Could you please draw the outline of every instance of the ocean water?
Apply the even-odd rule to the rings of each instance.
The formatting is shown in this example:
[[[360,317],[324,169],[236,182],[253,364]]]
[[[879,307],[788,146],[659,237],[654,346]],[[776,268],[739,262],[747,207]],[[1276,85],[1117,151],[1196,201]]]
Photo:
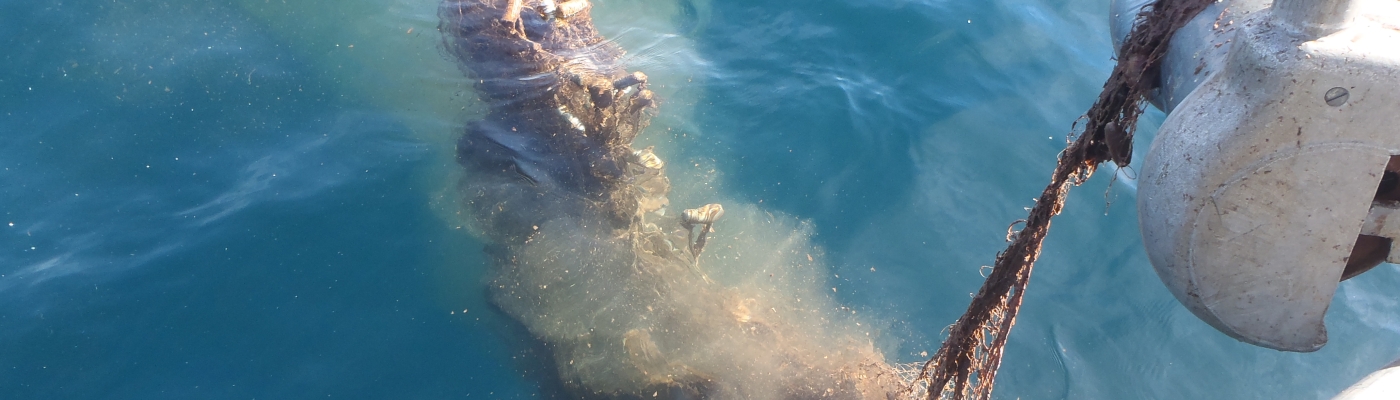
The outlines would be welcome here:
[[[0,0],[0,324],[0,399],[501,398],[559,397],[550,364],[523,328],[486,302],[483,246],[464,228],[453,186],[462,170],[452,158],[456,136],[481,111],[468,82],[441,49],[436,0],[185,0]],[[595,0],[598,29],[628,50],[628,68],[646,71],[663,103],[645,138],[673,167],[673,180],[810,224],[824,253],[835,298],[878,323],[877,342],[890,360],[915,363],[938,348],[942,330],[962,312],[1003,241],[1007,224],[1021,217],[1044,185],[1072,122],[1091,104],[1112,64],[1105,1],[824,1]],[[1282,353],[1238,343],[1197,320],[1171,297],[1148,265],[1138,237],[1132,171],[1104,171],[1074,193],[1051,231],[1004,359],[995,397],[1033,399],[1326,398],[1400,355],[1400,304],[1394,295],[1400,276],[1390,264],[1341,285],[1327,321],[1332,342],[1316,354]],[[1149,134],[1163,117],[1153,112],[1142,121]],[[715,235],[743,239],[720,224]],[[1139,161],[1151,134],[1139,136]]]

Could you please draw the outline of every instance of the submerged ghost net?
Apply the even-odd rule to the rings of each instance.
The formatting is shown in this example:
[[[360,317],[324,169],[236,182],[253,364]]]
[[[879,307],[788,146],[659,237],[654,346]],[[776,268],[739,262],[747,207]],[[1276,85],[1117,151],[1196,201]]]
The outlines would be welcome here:
[[[1052,217],[1060,213],[1070,184],[1079,185],[1088,179],[1100,163],[1110,161],[1121,167],[1126,167],[1131,159],[1133,133],[1148,96],[1158,84],[1159,65],[1166,53],[1171,36],[1215,0],[1160,0],[1144,9],[1122,47],[1118,61],[1096,102],[1085,115],[1084,132],[1061,153],[1051,179],[1024,221],[1024,228],[1007,236],[1010,243],[996,258],[993,270],[963,315],[950,329],[949,336],[934,356],[925,364],[914,383],[930,399],[987,399],[990,395],[1006,342],[1023,299],[1034,263],[1038,257]],[[904,393],[912,396],[916,387]]]
[[[489,292],[493,304],[517,321],[548,349],[563,391],[578,398],[767,399],[889,399],[908,383],[883,357],[851,311],[838,308],[819,285],[823,275],[806,240],[811,228],[783,224],[752,206],[708,204],[682,211],[669,209],[671,185],[662,160],[651,148],[633,149],[632,141],[644,128],[657,105],[645,74],[621,68],[622,49],[600,37],[592,24],[587,0],[446,0],[439,11],[446,49],[461,63],[488,109],[483,119],[469,123],[457,146],[458,161],[466,171],[460,187],[469,224],[484,241],[493,266]],[[724,242],[709,233],[726,213],[726,228],[748,233],[744,240]]]
[[[458,161],[466,171],[460,187],[469,224],[484,241],[494,270],[490,286],[491,301],[548,348],[564,391],[583,398],[854,399],[989,398],[1004,347],[1052,217],[1060,212],[1069,184],[1082,184],[1101,162],[1129,163],[1133,130],[1172,34],[1211,0],[1163,0],[1145,10],[1123,47],[1120,59],[1097,102],[1088,112],[1084,131],[1061,155],[1052,178],[1020,230],[1007,238],[1012,242],[996,259],[994,270],[934,357],[922,365],[904,368],[886,362],[864,329],[823,292],[804,226],[788,226],[751,206],[730,207],[731,222],[750,236],[701,256],[715,224],[727,211],[717,203],[669,213],[671,184],[663,161],[651,148],[633,149],[632,142],[646,126],[657,105],[643,72],[626,72],[619,64],[623,51],[600,36],[592,24],[588,0],[444,0],[439,11],[446,49],[461,63],[488,109],[483,119],[469,123],[457,146]]]

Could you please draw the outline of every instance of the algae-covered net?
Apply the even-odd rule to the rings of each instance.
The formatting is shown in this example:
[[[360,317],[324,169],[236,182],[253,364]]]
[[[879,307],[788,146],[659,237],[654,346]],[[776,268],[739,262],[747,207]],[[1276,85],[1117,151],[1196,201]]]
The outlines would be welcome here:
[[[1009,246],[996,257],[992,271],[965,312],[949,330],[949,335],[935,355],[926,362],[912,384],[903,394],[905,398],[989,399],[1008,337],[1024,297],[1033,266],[1038,257],[1052,218],[1061,211],[1070,184],[1080,185],[1094,172],[1100,163],[1110,161],[1121,167],[1127,166],[1131,158],[1133,132],[1148,95],[1157,86],[1159,65],[1166,53],[1171,35],[1215,0],[1160,0],[1143,9],[1127,39],[1123,43],[1117,63],[1097,100],[1084,117],[1084,129],[1060,155],[1050,181],[1025,220],[1023,229],[1008,234]]]
[[[725,206],[674,193],[662,150],[632,147],[659,108],[647,74],[625,69],[622,48],[595,30],[588,0],[444,0],[439,11],[445,48],[460,64],[487,110],[480,119],[466,123],[456,151],[464,173],[459,188],[467,224],[483,241],[492,264],[488,289],[492,303],[546,348],[561,398],[851,399],[883,400],[903,389],[907,383],[885,360],[851,310],[839,308],[819,284],[820,254],[809,244],[810,228],[782,221],[752,205],[729,201]],[[748,233],[742,242],[708,234],[723,215],[723,230]]]
[[[1051,218],[1059,212],[1070,183],[1082,183],[1104,160],[1127,165],[1133,129],[1145,96],[1156,85],[1157,67],[1172,33],[1208,4],[1209,0],[1163,1],[1143,11],[1101,96],[1087,115],[1083,133],[1062,153],[1051,180],[1020,230],[1008,235],[1010,246],[996,258],[994,270],[935,356],[920,366],[887,363],[859,322],[850,319],[821,288],[803,229],[766,220],[755,206],[733,205],[729,223],[747,227],[747,243],[730,242],[751,254],[741,263],[736,249],[730,257],[701,259],[712,224],[726,212],[717,204],[669,213],[672,185],[660,156],[651,148],[633,149],[633,141],[644,129],[658,106],[644,73],[624,69],[621,48],[601,36],[592,24],[588,0],[444,0],[439,11],[446,50],[459,62],[487,109],[483,117],[466,125],[456,152],[465,171],[460,188],[469,225],[484,240],[493,265],[490,291],[493,304],[522,325],[549,350],[561,387],[574,398],[893,399],[988,397],[1010,332]],[[710,279],[713,271],[729,271],[727,282]]]

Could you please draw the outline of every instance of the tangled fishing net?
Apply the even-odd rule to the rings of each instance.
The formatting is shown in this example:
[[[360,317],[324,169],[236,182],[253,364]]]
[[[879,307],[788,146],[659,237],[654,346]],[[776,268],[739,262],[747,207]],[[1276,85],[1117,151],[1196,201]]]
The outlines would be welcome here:
[[[491,283],[493,303],[550,348],[562,386],[575,397],[624,398],[715,398],[988,399],[1002,354],[1052,217],[1060,212],[1070,184],[1082,184],[1102,161],[1126,166],[1130,160],[1133,131],[1147,95],[1157,85],[1158,67],[1173,33],[1213,0],[1163,0],[1143,10],[1122,49],[1120,58],[1097,101],[1085,116],[1084,130],[1060,156],[1051,180],[1019,231],[1008,234],[1009,247],[997,256],[992,273],[938,351],[927,363],[888,364],[867,336],[845,326],[834,314],[820,314],[828,303],[813,282],[795,279],[814,262],[798,234],[756,264],[768,269],[763,285],[726,285],[710,279],[700,261],[711,224],[725,213],[717,203],[668,214],[670,184],[663,161],[649,148],[633,149],[633,139],[645,128],[656,105],[645,74],[619,66],[622,50],[600,36],[592,24],[588,0],[444,0],[439,11],[445,47],[460,63],[488,107],[485,117],[467,124],[458,145],[458,160],[466,170],[462,191],[473,228],[483,234],[496,271]],[[752,207],[739,220],[761,220]]]
[[[1084,117],[1084,130],[1060,155],[1050,181],[1027,216],[1024,228],[1008,235],[1009,246],[997,256],[992,271],[965,312],[949,330],[949,335],[935,355],[925,363],[901,397],[936,399],[989,399],[1007,339],[1023,300],[1034,263],[1038,257],[1052,217],[1060,213],[1070,184],[1079,185],[1087,180],[1100,163],[1110,161],[1123,168],[1131,161],[1133,132],[1150,93],[1158,84],[1160,62],[1166,54],[1172,34],[1215,0],[1160,0],[1143,9],[1122,48],[1117,63],[1097,100]]]

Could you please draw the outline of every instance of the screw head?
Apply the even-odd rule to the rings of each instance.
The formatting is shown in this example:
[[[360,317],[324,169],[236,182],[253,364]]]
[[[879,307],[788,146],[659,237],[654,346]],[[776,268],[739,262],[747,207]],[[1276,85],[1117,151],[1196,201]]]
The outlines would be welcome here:
[[[1340,87],[1335,87],[1330,89],[1325,93],[1324,98],[1325,102],[1330,106],[1337,107],[1346,103],[1349,97],[1349,92],[1347,89]]]

